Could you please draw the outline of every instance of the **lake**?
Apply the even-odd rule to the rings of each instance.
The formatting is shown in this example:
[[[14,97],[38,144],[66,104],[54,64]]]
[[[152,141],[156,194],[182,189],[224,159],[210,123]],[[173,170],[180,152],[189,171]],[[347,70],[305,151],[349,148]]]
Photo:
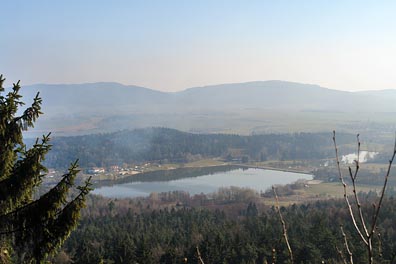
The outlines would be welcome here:
[[[132,176],[116,181],[99,183],[93,192],[93,194],[101,195],[106,197],[119,198],[148,196],[153,192],[185,191],[193,195],[202,193],[206,194],[216,192],[219,188],[233,186],[253,189],[259,192],[264,191],[274,185],[292,183],[300,179],[312,180],[312,175],[306,174],[254,168],[250,168],[235,166],[215,166],[217,167],[197,168],[186,168],[171,170],[150,172]]]

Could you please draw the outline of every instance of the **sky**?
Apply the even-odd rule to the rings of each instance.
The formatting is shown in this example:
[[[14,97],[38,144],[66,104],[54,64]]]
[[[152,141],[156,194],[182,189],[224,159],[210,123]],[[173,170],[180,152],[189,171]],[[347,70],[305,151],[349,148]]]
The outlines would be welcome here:
[[[109,81],[142,86],[163,91],[176,91],[191,87],[215,84],[267,80],[281,80],[315,84],[334,89],[352,91],[365,90],[396,89],[396,1],[308,0],[239,1],[233,0],[207,0],[191,1],[179,0],[153,1],[149,0],[133,1],[70,0],[57,1],[0,0],[1,9],[0,32],[0,72],[7,79],[6,86],[20,79],[23,85],[42,83],[79,83]]]

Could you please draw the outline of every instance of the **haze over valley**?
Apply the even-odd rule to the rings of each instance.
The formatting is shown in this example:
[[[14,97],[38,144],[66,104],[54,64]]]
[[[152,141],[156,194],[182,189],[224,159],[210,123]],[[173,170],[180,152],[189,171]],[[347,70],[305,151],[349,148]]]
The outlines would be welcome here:
[[[314,85],[280,81],[259,81],[253,82],[217,85],[191,88],[177,92],[162,92],[138,86],[128,86],[116,83],[106,83],[39,85],[24,86],[21,93],[27,98],[32,98],[39,90],[43,101],[43,110],[45,114],[38,122],[35,130],[30,131],[28,136],[35,136],[43,131],[52,131],[56,135],[71,135],[106,132],[147,127],[169,127],[189,132],[210,133],[236,133],[240,134],[263,133],[314,132],[330,132],[334,129],[341,132],[372,131],[379,133],[390,133],[395,130],[396,90],[352,92],[334,90]]]

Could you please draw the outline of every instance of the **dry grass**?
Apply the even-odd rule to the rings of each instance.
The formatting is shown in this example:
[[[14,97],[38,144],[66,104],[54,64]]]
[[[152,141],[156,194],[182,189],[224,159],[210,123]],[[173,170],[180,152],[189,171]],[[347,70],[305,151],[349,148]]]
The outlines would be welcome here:
[[[297,204],[306,202],[326,199],[339,198],[343,198],[343,189],[341,183],[325,183],[321,182],[323,183],[307,184],[309,186],[302,189],[296,191],[296,194],[288,196],[283,196],[279,197],[279,206],[288,206],[297,203]],[[356,191],[366,193],[370,191],[375,191],[379,192],[381,188],[380,186],[360,186]],[[273,198],[262,198],[261,201],[265,204],[271,206],[276,204]],[[352,190],[353,189],[349,188],[350,194],[352,194]]]

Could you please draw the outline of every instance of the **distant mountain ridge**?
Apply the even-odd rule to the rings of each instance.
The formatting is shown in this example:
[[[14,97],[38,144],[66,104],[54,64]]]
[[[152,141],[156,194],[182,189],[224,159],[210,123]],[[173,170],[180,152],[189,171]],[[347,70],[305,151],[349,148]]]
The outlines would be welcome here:
[[[189,124],[198,122],[203,119],[212,119],[211,128],[205,132],[218,131],[217,124],[226,123],[230,116],[246,113],[247,118],[249,111],[262,111],[291,113],[308,112],[353,113],[371,113],[396,112],[396,90],[353,92],[339,91],[321,87],[316,85],[273,80],[275,81],[261,81],[215,85],[191,88],[177,92],[163,92],[143,87],[109,82],[78,84],[41,84],[26,86],[21,90],[26,99],[32,98],[38,90],[43,100],[43,110],[48,118],[63,116],[71,120],[65,121],[65,126],[71,127],[76,125],[76,121],[94,117],[96,122],[90,126],[99,129],[94,132],[100,132],[101,127],[114,130],[113,126],[122,126],[122,129],[150,126],[168,126],[184,130],[191,130]],[[214,121],[213,116],[217,116],[219,118]],[[195,116],[200,118],[191,119]],[[51,128],[50,124],[45,127]],[[116,120],[120,120],[117,124]]]
[[[42,84],[27,86],[23,87],[22,93],[27,92],[29,96],[38,91],[40,91],[41,96],[47,105],[55,105],[61,103],[77,105],[83,103],[93,103],[93,98],[95,99],[95,103],[105,105],[112,104],[116,102],[120,104],[143,103],[147,100],[150,100],[156,102],[169,94],[162,92],[138,86],[131,85],[127,86],[118,83],[108,82],[101,82],[99,83],[73,84]]]
[[[224,84],[190,88],[179,92],[163,92],[143,87],[131,85],[123,85],[118,83],[108,82],[77,84],[42,84],[25,86],[22,91],[27,97],[31,97],[39,90],[45,104],[53,106],[65,105],[79,106],[83,104],[87,106],[110,106],[121,105],[125,106],[138,105],[165,105],[198,106],[225,107],[255,107],[285,109],[291,108],[295,110],[309,109],[316,110],[327,110],[331,111],[336,109],[355,110],[363,103],[367,108],[376,98],[384,100],[380,106],[384,108],[396,108],[385,96],[392,96],[396,98],[396,90],[349,92],[329,89],[317,85],[280,81],[257,81],[253,82]],[[375,108],[380,107],[375,103]]]
[[[203,103],[209,104],[224,103],[222,104],[250,107],[275,108],[294,108],[301,109],[317,105],[315,100],[320,99],[324,99],[329,96],[332,96],[339,100],[351,93],[332,90],[315,85],[303,84],[280,81],[258,81],[256,82],[240,83],[209,86],[188,89],[180,93],[182,97],[187,98],[191,97],[199,100]],[[324,105],[322,101],[320,105]]]

